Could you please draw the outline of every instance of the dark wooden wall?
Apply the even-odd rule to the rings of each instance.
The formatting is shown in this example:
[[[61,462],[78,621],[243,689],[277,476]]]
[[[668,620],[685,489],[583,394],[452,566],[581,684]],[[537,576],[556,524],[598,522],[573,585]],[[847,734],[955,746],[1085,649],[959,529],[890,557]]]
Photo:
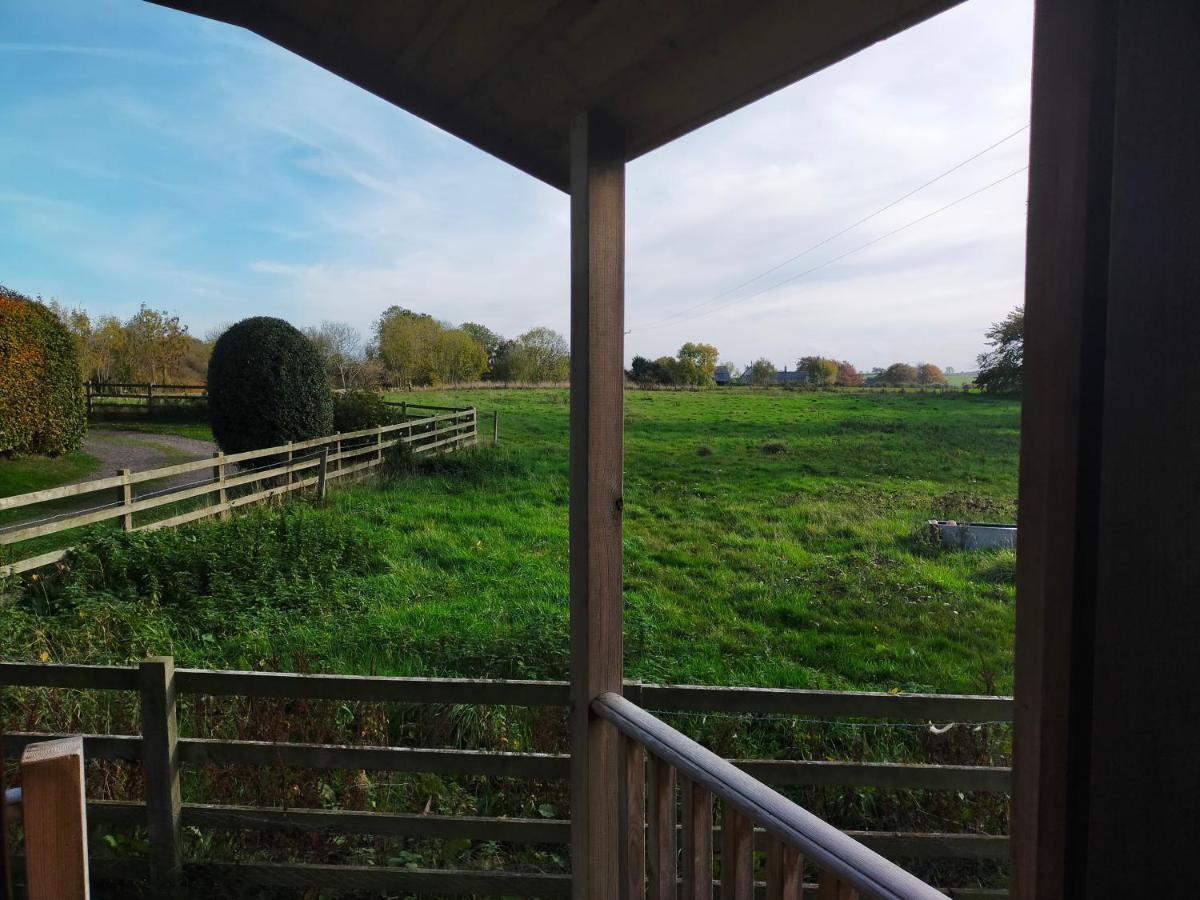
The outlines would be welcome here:
[[[1200,552],[1193,531],[1200,499],[1200,369],[1196,349],[1200,328],[1200,3],[1180,0],[1041,0],[1036,20],[1027,293],[1026,375],[1020,509],[1013,882],[1020,898],[1196,896],[1191,857],[1198,835],[1194,802],[1200,791],[1193,724],[1200,709]]]

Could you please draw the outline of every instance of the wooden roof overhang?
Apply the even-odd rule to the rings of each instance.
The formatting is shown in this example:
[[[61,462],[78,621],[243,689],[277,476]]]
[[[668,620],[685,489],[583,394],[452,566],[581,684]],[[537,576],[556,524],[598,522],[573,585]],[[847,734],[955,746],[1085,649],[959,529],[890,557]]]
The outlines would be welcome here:
[[[559,189],[569,189],[569,132],[572,119],[586,109],[608,116],[624,134],[626,162],[957,4],[960,0],[505,0],[151,0],[159,4],[247,28]]]

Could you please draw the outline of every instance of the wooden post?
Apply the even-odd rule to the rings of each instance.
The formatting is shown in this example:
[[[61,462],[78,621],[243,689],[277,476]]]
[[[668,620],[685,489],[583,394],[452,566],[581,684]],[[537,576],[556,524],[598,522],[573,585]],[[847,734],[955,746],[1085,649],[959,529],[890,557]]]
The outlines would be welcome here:
[[[118,489],[118,501],[123,507],[128,508],[132,503],[132,485],[130,479],[131,473],[131,469],[121,469],[116,473],[123,478],[123,483]],[[125,513],[120,518],[122,530],[128,532],[133,531],[133,518],[132,513]]]
[[[286,478],[286,483],[289,485],[293,483],[294,477],[291,467],[293,460],[293,442],[289,440],[286,446],[286,463],[287,467]]]
[[[383,426],[378,426],[376,433],[376,458],[377,462],[381,463],[383,459],[383,449],[382,445],[383,441]]]
[[[622,606],[624,207],[624,142],[622,132],[594,111],[578,115],[571,128],[571,310],[570,471],[571,786],[572,888],[574,900],[609,900],[619,894],[618,739],[616,728],[591,714],[590,703],[600,692],[622,692],[623,655]]]
[[[644,747],[634,740],[622,737],[620,741],[622,760],[623,782],[620,798],[619,814],[623,836],[621,847],[620,869],[622,885],[621,900],[646,900],[646,876],[646,755]]]
[[[407,420],[407,401],[401,401],[401,421],[403,422]]]
[[[157,889],[167,895],[179,886],[182,874],[180,848],[181,800],[179,777],[178,737],[174,662],[170,655],[145,659],[139,666],[139,684],[142,725],[142,757],[152,879]]]
[[[320,452],[320,459],[318,472],[317,491],[317,499],[322,501],[326,498],[327,476],[327,472],[329,452],[328,446],[324,446]]]
[[[219,506],[223,506],[227,503],[226,474],[225,454],[221,451],[213,452],[213,458],[217,460],[217,464],[213,469],[213,479],[218,485],[217,497]],[[229,514],[228,510],[223,510],[218,514],[222,519],[227,518]]]
[[[1195,829],[1177,826],[1192,819],[1200,782],[1190,725],[1198,708],[1192,686],[1200,676],[1200,609],[1193,601],[1200,575],[1194,528],[1200,476],[1194,457],[1200,442],[1200,372],[1195,363],[1195,337],[1200,331],[1200,232],[1193,226],[1200,197],[1194,150],[1200,140],[1200,111],[1193,94],[1200,77],[1200,4],[1117,0],[1063,0],[1036,5],[1022,405],[1016,624],[1011,896],[1018,900],[1082,896],[1195,897]],[[1166,388],[1146,388],[1147,370]]]
[[[336,471],[340,473],[343,467],[343,462],[341,458],[342,448],[341,432],[340,431],[336,433],[335,452],[337,457],[336,462]]]
[[[86,409],[86,414],[89,419],[91,418],[93,411],[93,400],[92,383],[90,380],[85,383]]]
[[[499,415],[498,410],[493,413],[493,425],[492,446],[494,447],[498,446],[498,417]]]
[[[146,384],[147,390],[147,405],[148,415],[152,415],[153,411],[153,383],[151,382]]]
[[[89,887],[82,737],[75,737],[33,744],[26,747],[21,760],[22,794],[22,816],[25,838],[27,897],[31,900],[86,900],[89,896]]]

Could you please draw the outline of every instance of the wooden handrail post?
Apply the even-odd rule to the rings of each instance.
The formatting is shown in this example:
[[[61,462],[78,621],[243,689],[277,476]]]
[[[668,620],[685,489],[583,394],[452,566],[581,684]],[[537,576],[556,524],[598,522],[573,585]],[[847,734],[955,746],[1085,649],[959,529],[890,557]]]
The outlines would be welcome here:
[[[139,684],[142,725],[142,753],[147,823],[150,846],[151,873],[156,888],[166,895],[178,887],[182,879],[180,844],[181,811],[175,671],[173,658],[168,656],[146,658],[139,666]]]
[[[22,815],[25,837],[27,896],[30,900],[86,900],[89,896],[89,884],[82,737],[74,737],[33,744],[26,747],[21,760],[22,788]]]
[[[612,724],[594,715],[591,702],[603,693],[623,691],[623,591],[622,562],[625,137],[621,129],[596,111],[587,111],[573,119],[570,140],[571,317],[569,566],[570,570],[570,629],[572,897],[576,900],[610,900],[620,894],[620,837],[618,823],[618,733]]]
[[[320,452],[320,460],[318,473],[317,490],[317,499],[321,501],[325,500],[327,487],[327,472],[329,452],[328,446],[324,446]]]
[[[131,469],[121,469],[116,473],[123,478],[123,483],[118,489],[118,498],[119,502],[124,508],[128,508],[132,504],[133,498],[132,494]],[[126,513],[121,516],[122,531],[129,532],[133,530],[133,518],[132,513]]]

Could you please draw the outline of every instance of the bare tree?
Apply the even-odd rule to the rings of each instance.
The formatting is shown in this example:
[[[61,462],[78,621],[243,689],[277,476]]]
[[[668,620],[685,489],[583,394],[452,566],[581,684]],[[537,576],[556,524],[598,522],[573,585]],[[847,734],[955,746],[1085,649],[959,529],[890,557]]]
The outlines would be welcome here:
[[[325,320],[319,326],[306,328],[304,333],[315,345],[325,364],[327,371],[343,389],[351,387],[356,364],[362,356],[362,334],[358,329],[348,323]]]

